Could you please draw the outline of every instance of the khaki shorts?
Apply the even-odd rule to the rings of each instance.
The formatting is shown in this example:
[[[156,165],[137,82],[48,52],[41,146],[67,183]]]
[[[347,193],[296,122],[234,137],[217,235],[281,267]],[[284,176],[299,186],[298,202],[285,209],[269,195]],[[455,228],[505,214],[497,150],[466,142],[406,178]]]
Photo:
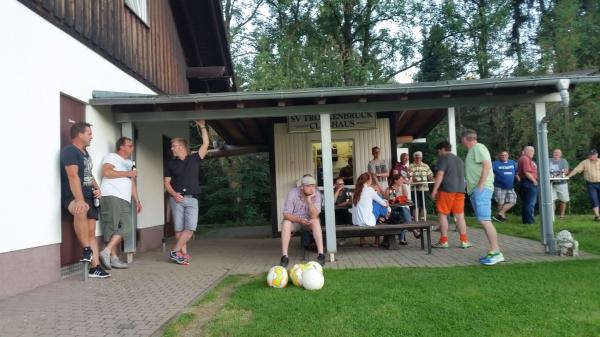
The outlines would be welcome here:
[[[568,186],[567,182],[562,184],[553,184],[552,187],[552,200],[554,201],[558,199],[562,202],[569,202],[570,200]]]
[[[108,242],[113,235],[119,235],[122,237],[128,236],[131,231],[133,226],[132,221],[132,213],[131,203],[114,196],[103,196],[101,199],[101,206],[100,219],[104,241]]]

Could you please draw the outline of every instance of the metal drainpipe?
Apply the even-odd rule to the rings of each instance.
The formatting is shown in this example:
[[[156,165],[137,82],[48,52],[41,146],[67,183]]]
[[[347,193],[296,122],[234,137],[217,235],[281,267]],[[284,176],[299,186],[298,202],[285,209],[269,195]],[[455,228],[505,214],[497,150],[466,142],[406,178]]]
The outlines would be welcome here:
[[[556,254],[556,244],[553,229],[553,210],[550,179],[549,174],[549,153],[547,137],[548,130],[547,125],[550,118],[559,110],[568,108],[570,98],[568,90],[570,82],[568,79],[562,79],[558,81],[557,85],[561,98],[561,105],[540,120],[539,125],[539,138],[538,150],[539,156],[540,190],[541,194],[540,197],[542,205],[541,209],[542,233],[542,238],[547,254]],[[536,104],[536,116],[538,112],[545,113],[545,104],[541,107]]]

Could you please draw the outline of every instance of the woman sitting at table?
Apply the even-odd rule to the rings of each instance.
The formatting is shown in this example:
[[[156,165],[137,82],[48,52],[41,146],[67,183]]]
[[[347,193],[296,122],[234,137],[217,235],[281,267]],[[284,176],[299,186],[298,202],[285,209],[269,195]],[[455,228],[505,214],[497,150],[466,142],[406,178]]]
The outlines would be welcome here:
[[[383,214],[384,218],[388,213],[388,204],[382,197],[378,195],[372,184],[373,181],[377,182],[377,179],[373,179],[370,173],[363,173],[358,177],[352,202],[353,206],[352,213],[352,223],[357,226],[375,226],[379,217]],[[363,237],[360,237],[360,245],[364,247],[368,246]],[[380,243],[377,236],[376,239],[371,246],[376,246]],[[378,205],[377,209],[373,208],[374,204]],[[385,213],[381,210],[385,210]]]
[[[410,200],[410,194],[407,179],[399,175],[393,175],[390,180],[390,185],[386,191],[386,195],[387,199],[390,204],[408,203]],[[411,221],[411,216],[409,206],[400,206],[392,209],[392,213],[388,221],[395,224],[400,223],[406,223]],[[401,246],[407,244],[405,237],[406,231],[403,231],[399,238]],[[421,236],[419,232],[413,229],[413,233],[417,239]]]

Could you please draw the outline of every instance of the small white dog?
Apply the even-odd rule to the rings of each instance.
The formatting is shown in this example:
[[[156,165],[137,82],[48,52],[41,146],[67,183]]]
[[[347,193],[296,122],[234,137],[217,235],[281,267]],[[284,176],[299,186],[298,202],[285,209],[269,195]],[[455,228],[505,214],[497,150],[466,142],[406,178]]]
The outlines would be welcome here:
[[[561,230],[556,237],[556,242],[559,256],[578,256],[579,254],[578,249],[579,243],[575,240],[570,232],[566,230]]]

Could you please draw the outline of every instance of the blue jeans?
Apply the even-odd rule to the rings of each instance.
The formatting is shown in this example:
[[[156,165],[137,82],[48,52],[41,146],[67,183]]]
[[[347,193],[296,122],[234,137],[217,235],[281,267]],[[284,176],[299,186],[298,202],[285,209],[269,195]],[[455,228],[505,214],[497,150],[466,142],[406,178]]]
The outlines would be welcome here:
[[[534,224],[534,211],[537,199],[538,187],[535,185],[529,179],[523,178],[520,183],[520,192],[522,200],[522,212],[521,212],[523,224]]]
[[[595,208],[600,206],[600,183],[589,183],[589,182],[585,185],[587,185],[587,189],[588,195],[592,204],[592,207]]]

